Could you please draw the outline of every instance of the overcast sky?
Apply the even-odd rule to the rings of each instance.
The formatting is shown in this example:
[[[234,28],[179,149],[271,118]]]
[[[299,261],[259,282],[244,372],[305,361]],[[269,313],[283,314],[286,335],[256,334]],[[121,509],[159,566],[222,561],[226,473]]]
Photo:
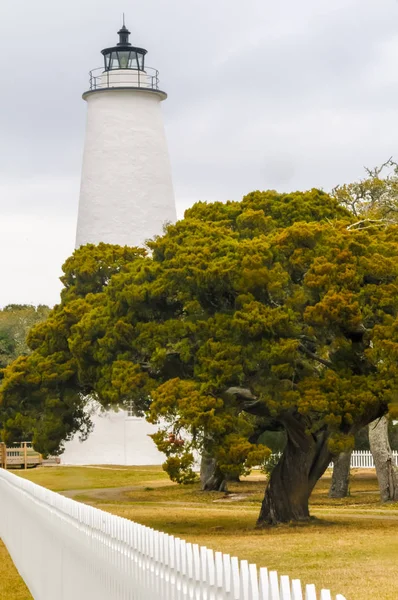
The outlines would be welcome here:
[[[101,65],[101,48],[115,44],[123,10],[133,43],[148,49],[147,65],[160,69],[161,87],[170,95],[163,108],[172,164],[178,214],[198,200],[237,200],[253,189],[275,189],[286,191],[319,187],[329,191],[336,184],[355,180],[363,175],[363,166],[376,166],[391,156],[398,158],[398,0],[154,0],[67,0],[0,0],[0,41],[1,71],[0,104],[0,246],[1,266],[0,307],[12,302],[56,304],[59,298],[61,266],[74,247],[86,110],[81,94],[88,88],[88,71]]]

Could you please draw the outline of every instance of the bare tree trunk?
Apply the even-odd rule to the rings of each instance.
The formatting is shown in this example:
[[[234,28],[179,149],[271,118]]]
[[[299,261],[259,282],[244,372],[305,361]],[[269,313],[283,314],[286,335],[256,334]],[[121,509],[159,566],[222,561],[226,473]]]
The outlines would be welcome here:
[[[331,498],[344,498],[349,496],[350,468],[352,450],[347,452],[343,452],[334,458],[333,463],[333,472],[331,484],[328,496]]]
[[[306,424],[292,418],[289,423],[285,422],[287,437],[287,444],[279,462],[272,472],[265,494],[257,524],[258,527],[298,521],[310,521],[309,504],[309,498],[316,483],[326,469],[331,459],[331,454],[328,449],[326,432],[310,435],[306,435]]]
[[[220,491],[227,492],[227,481],[225,476],[218,467],[216,460],[203,450],[201,459],[200,476],[202,491]]]
[[[369,424],[369,437],[370,447],[376,468],[376,472],[379,483],[381,502],[398,501],[398,469],[395,465],[388,437],[388,418],[384,416]]]

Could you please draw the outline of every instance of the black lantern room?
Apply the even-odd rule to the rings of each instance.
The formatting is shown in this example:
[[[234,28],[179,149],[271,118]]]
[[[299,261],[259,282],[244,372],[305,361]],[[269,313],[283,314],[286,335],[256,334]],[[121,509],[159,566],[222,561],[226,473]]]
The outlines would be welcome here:
[[[130,32],[123,23],[123,27],[118,31],[119,39],[117,46],[102,50],[105,63],[105,71],[121,69],[139,70],[143,72],[145,64],[145,55],[147,54],[147,50],[137,47],[133,47],[129,41]]]

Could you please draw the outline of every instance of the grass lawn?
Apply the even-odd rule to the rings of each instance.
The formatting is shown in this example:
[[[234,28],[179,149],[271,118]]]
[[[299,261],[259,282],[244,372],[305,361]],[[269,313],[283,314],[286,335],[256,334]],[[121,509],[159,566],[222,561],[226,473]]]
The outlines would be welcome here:
[[[0,600],[31,600],[32,597],[18,573],[4,545],[0,539]]]
[[[240,557],[309,583],[315,583],[319,591],[323,587],[330,588],[334,594],[341,593],[349,600],[398,600],[398,504],[385,506],[380,505],[376,478],[373,471],[353,471],[351,497],[340,501],[331,501],[327,496],[330,479],[329,473],[319,482],[311,498],[311,512],[317,519],[309,525],[283,526],[259,531],[254,529],[266,479],[261,474],[249,476],[240,483],[230,485],[231,495],[220,493],[207,494],[200,492],[197,485],[179,486],[170,483],[164,473],[158,467],[111,467],[97,468],[75,467],[54,467],[14,472],[35,482],[102,509],[184,538]],[[12,600],[25,597],[14,595],[6,598]]]

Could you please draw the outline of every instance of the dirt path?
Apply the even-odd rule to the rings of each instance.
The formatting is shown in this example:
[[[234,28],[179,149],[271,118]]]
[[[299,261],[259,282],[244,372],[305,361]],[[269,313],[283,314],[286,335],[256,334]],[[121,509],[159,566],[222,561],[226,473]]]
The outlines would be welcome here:
[[[146,486],[125,486],[112,488],[108,488],[68,490],[60,492],[63,495],[72,499],[82,495],[89,499],[106,502],[114,502],[130,504],[133,503],[132,499],[128,496],[131,492],[144,490]],[[352,510],[343,508],[337,509],[315,507],[310,511],[314,516],[318,516],[324,518],[337,518],[342,519],[346,518],[358,520],[381,520],[398,521],[398,511],[375,509],[363,509],[362,512],[353,512]],[[160,501],[156,503],[160,506],[183,506],[187,508],[204,507],[203,503],[168,501]],[[245,495],[241,494],[236,494],[235,501],[245,501]],[[226,500],[219,499],[212,502],[217,505]],[[248,509],[258,510],[258,506],[247,506]],[[156,487],[162,487],[158,481]],[[147,482],[149,487],[152,482]],[[165,486],[169,483],[165,481]],[[217,507],[213,506],[213,510]]]
[[[116,500],[121,501],[126,500],[126,502],[131,502],[131,499],[127,497],[128,493],[136,491],[143,491],[147,488],[159,488],[169,486],[170,482],[167,480],[161,482],[157,481],[149,481],[145,482],[145,485],[129,486],[124,486],[109,488],[93,488],[68,490],[60,491],[59,493],[69,498],[73,498],[82,495],[98,500]]]

